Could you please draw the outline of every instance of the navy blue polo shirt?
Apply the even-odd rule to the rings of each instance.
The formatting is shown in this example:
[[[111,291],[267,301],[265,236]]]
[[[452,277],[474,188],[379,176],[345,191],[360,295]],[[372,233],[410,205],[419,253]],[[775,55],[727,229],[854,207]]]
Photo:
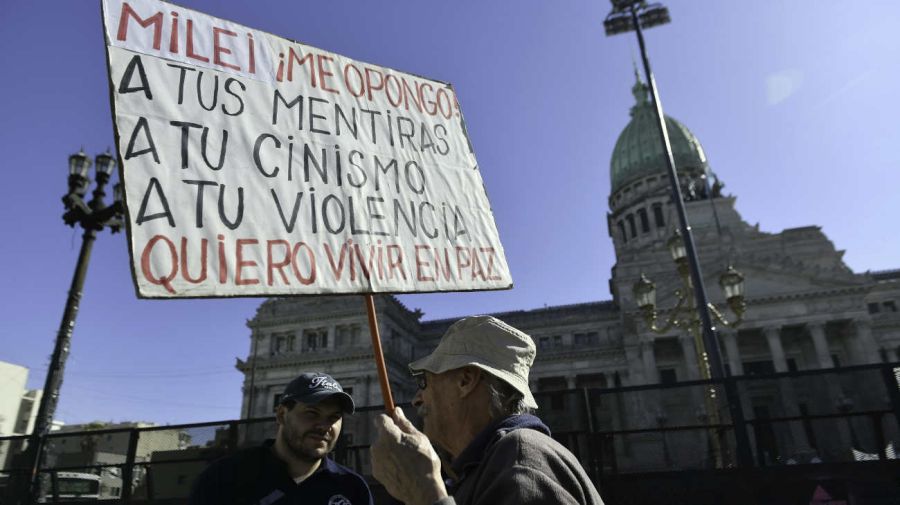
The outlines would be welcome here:
[[[189,501],[190,505],[291,505],[295,504],[314,505],[374,505],[371,494],[363,477],[326,457],[315,472],[299,484],[295,483],[288,473],[286,464],[276,457],[272,449],[273,440],[268,440],[262,446],[246,449],[213,463],[196,478]]]

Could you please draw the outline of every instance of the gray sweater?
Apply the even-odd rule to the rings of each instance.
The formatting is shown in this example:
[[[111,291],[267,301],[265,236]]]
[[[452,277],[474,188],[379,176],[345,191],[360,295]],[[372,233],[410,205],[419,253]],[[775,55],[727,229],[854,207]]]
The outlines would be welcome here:
[[[495,505],[544,504],[603,505],[600,496],[574,455],[548,435],[549,431],[535,416],[515,416],[502,421],[478,437],[452,464],[460,478],[447,489],[452,496],[440,501],[435,505]]]

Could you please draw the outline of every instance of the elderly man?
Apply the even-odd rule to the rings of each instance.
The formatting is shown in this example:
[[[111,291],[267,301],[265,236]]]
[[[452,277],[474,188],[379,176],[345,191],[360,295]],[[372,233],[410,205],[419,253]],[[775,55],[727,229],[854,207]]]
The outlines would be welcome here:
[[[363,477],[326,457],[334,448],[341,431],[343,416],[354,412],[355,407],[351,396],[345,392],[336,380],[324,373],[303,373],[287,385],[276,409],[277,434],[274,440],[266,441],[263,445],[244,450],[213,463],[195,481],[189,501],[189,505],[249,505],[253,504],[274,505],[304,504],[339,505],[372,505],[372,496]]]
[[[550,437],[549,429],[529,411],[538,408],[528,386],[528,373],[535,356],[535,345],[528,335],[491,316],[477,316],[462,319],[451,326],[434,351],[428,356],[409,365],[420,387],[413,401],[424,423],[424,434],[415,429],[398,407],[392,418],[383,414],[376,419],[378,437],[371,450],[373,474],[393,496],[409,505],[458,504],[487,505],[520,504],[572,504],[603,505],[599,495],[576,458],[565,448]],[[441,475],[441,461],[432,444],[447,456],[449,463],[444,469],[449,478],[446,485]]]

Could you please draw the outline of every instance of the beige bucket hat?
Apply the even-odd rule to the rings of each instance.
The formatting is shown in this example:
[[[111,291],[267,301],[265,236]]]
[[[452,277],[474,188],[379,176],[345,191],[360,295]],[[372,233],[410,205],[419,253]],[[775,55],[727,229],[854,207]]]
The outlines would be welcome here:
[[[523,332],[494,317],[481,315],[463,318],[452,325],[444,335],[436,348],[430,355],[409,364],[410,370],[414,373],[425,371],[437,374],[470,365],[475,366],[506,382],[522,394],[527,407],[536,409],[537,405],[530,390],[528,380],[530,368],[535,358],[536,348],[531,337]]]

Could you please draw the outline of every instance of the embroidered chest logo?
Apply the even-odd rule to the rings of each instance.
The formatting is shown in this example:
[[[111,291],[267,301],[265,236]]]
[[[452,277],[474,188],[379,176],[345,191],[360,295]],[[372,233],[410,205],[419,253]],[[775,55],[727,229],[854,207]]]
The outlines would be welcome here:
[[[342,495],[334,495],[328,500],[328,505],[352,505],[350,500]]]

